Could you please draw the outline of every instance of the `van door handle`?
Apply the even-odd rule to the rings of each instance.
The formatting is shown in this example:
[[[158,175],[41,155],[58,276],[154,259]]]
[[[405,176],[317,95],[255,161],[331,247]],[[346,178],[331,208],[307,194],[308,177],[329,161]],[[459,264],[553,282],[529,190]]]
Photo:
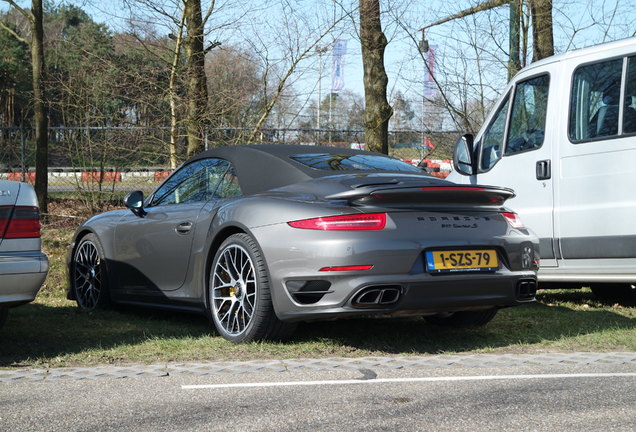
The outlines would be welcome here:
[[[546,180],[551,178],[551,161],[549,160],[541,160],[543,161],[538,161],[536,164],[536,176],[537,180]]]
[[[177,233],[182,234],[188,234],[191,230],[193,225],[192,222],[183,222],[178,225],[177,225],[175,229]]]

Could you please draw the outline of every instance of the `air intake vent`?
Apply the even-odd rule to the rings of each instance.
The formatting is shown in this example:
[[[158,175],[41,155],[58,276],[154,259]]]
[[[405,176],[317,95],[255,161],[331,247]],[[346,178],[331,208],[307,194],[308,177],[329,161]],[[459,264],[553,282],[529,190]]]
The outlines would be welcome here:
[[[314,304],[321,300],[324,296],[326,294],[333,292],[329,290],[331,286],[330,281],[320,280],[295,280],[293,281],[288,281],[286,285],[288,292],[297,303],[305,305]]]

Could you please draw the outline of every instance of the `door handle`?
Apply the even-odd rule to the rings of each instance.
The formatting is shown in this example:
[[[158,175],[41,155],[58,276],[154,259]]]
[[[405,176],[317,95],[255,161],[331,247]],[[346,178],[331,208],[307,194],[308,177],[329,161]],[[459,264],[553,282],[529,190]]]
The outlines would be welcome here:
[[[183,222],[176,226],[175,231],[179,234],[188,234],[191,230],[193,226],[192,222]]]
[[[536,164],[536,179],[539,180],[546,180],[551,178],[551,161],[549,160],[541,160],[543,161],[538,161]]]

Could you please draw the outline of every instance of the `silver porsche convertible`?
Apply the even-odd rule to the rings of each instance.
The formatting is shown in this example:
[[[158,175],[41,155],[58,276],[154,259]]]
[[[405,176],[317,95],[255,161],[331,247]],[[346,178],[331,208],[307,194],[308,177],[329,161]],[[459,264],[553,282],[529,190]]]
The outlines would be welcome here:
[[[371,315],[421,315],[438,325],[461,326],[489,323],[499,308],[534,302],[539,255],[537,239],[503,203],[514,195],[510,189],[485,186],[461,186],[430,176],[405,162],[377,153],[338,148],[312,146],[260,145],[217,148],[200,154],[187,161],[146,197],[139,191],[130,192],[124,200],[127,208],[94,216],[78,228],[69,251],[70,297],[84,310],[107,307],[115,303],[141,305],[206,313],[222,337],[235,342],[289,338],[300,321]]]

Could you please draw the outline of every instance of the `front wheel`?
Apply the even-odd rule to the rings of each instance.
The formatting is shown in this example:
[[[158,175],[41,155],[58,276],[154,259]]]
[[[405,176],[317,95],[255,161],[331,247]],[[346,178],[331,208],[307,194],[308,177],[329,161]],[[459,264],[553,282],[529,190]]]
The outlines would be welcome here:
[[[450,313],[446,313],[424,317],[426,320],[431,323],[442,326],[457,328],[476,326],[483,326],[492,320],[497,313],[498,309],[494,308],[474,311],[462,311]]]
[[[110,306],[110,296],[108,290],[108,266],[104,257],[103,249],[97,237],[93,234],[88,234],[81,239],[73,254],[70,271],[71,275],[71,288],[77,303],[80,309],[90,311],[96,309],[102,309]]]
[[[229,236],[221,245],[214,258],[209,277],[208,300],[208,311],[219,334],[227,340],[237,343],[262,340],[280,340],[290,337],[296,326],[279,320],[275,314],[271,298],[269,279],[266,264],[259,246],[249,234],[240,233]]]

